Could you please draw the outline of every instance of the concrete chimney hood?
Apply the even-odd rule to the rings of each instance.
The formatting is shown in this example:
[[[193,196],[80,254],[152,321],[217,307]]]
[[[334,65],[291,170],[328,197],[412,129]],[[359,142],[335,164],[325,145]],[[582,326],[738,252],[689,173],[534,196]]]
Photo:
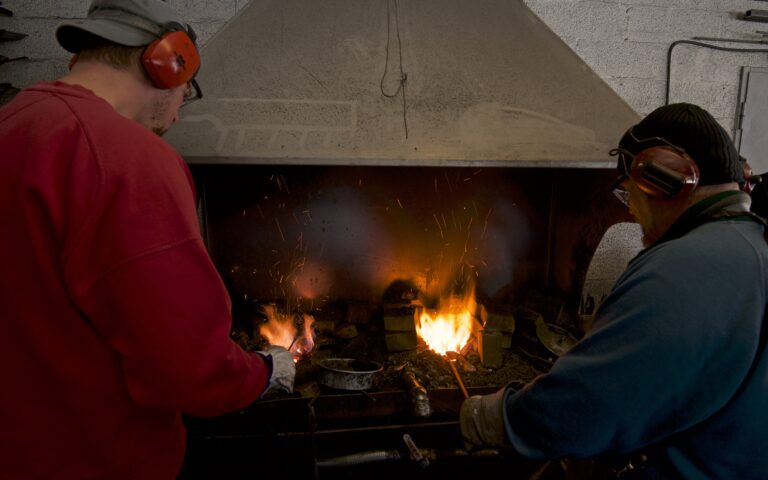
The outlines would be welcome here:
[[[549,167],[614,167],[614,160],[606,154],[630,125],[640,120],[636,113],[519,0],[253,0],[202,48],[203,64],[198,79],[206,98],[182,109],[182,120],[166,136],[190,163]],[[408,76],[403,89],[398,90],[402,73]]]

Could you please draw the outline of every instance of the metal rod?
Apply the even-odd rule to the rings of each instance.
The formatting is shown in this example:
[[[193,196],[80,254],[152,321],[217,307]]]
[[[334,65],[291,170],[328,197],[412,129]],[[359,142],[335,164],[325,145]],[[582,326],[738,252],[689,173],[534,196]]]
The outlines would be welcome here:
[[[454,361],[448,360],[448,362],[454,374],[463,393],[465,398],[469,398],[468,392],[465,387],[462,381]]]

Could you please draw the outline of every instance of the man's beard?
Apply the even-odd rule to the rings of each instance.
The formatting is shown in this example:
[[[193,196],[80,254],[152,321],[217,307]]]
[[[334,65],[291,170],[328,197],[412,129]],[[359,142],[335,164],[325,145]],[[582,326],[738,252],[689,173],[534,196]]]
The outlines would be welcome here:
[[[170,93],[168,93],[160,100],[156,101],[153,105],[151,120],[151,130],[157,135],[161,137],[168,131],[169,127],[163,126],[168,111],[170,107],[171,100]]]

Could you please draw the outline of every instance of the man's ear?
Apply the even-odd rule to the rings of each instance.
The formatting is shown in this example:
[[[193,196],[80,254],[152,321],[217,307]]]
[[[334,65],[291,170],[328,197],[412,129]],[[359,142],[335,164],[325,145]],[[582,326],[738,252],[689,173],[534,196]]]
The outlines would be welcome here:
[[[74,54],[70,60],[68,65],[68,69],[71,71],[78,59],[78,54]]]

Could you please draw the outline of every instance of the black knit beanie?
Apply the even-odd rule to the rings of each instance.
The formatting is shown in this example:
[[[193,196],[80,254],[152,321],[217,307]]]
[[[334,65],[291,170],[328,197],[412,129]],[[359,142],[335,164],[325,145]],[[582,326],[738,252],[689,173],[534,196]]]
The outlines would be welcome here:
[[[705,110],[695,105],[686,103],[678,103],[659,107],[626,132],[619,143],[619,147],[628,151],[635,155],[641,151],[653,146],[666,145],[663,141],[653,138],[660,137],[669,143],[684,150],[696,163],[700,171],[699,185],[710,185],[744,181],[739,155],[731,138],[719,123]],[[617,167],[622,171],[622,165]]]

